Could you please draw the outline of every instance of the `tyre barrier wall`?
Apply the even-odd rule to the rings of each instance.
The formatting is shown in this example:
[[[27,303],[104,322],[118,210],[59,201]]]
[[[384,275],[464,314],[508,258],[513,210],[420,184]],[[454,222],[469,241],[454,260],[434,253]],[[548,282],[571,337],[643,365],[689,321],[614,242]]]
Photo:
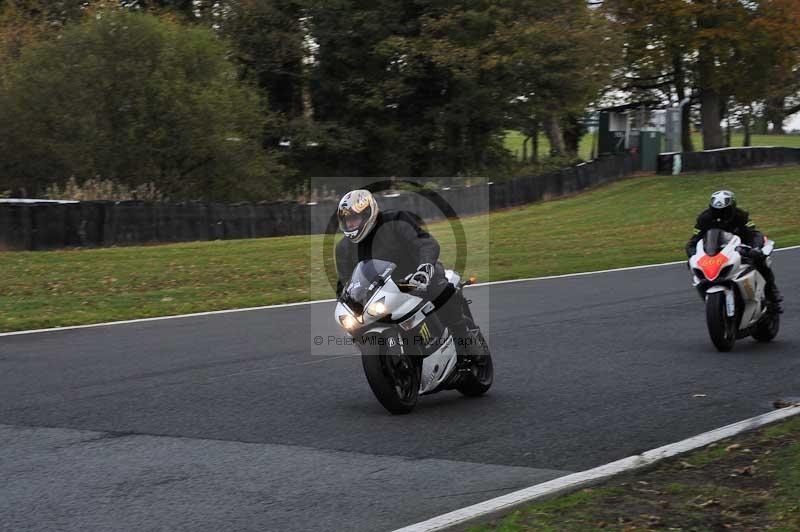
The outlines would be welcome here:
[[[336,211],[337,201],[328,200],[309,204],[290,202],[221,204],[196,202],[174,203],[149,203],[137,201],[90,201],[71,203],[0,203],[0,250],[43,250],[76,247],[101,247],[155,243],[237,239],[324,233]],[[437,194],[448,203],[459,216],[484,213],[490,210],[509,208],[567,195],[631,175],[635,169],[632,156],[624,155],[601,159],[563,170],[542,175],[463,187],[453,187],[436,190]],[[425,199],[426,192],[398,193],[378,197],[382,208],[411,210],[427,221],[441,219],[445,216],[433,202]]]
[[[716,172],[733,170],[742,168],[771,167],[800,164],[800,148],[770,147],[739,147],[695,152],[679,153],[663,153],[659,155],[657,174],[670,175],[674,174],[677,166],[678,173],[705,172]],[[676,157],[680,159],[676,166]]]

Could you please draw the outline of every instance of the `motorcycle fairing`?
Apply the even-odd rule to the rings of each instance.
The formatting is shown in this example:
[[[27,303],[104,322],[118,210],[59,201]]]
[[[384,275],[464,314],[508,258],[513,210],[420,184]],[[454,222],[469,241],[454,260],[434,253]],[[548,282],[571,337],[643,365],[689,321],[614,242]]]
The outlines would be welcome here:
[[[704,274],[707,280],[712,281],[717,279],[722,269],[729,262],[729,257],[722,253],[720,253],[713,256],[709,255],[705,255],[697,261],[697,265]]]
[[[361,338],[369,336],[389,334],[394,326],[403,334],[397,337],[400,341],[400,348],[403,352],[410,347],[416,350],[422,357],[419,394],[435,392],[452,375],[457,363],[457,353],[450,329],[441,324],[436,316],[432,314],[435,308],[433,303],[411,293],[401,291],[391,277],[395,264],[380,261],[366,261],[359,264],[336,306],[335,317],[341,322],[342,315],[350,315],[358,321],[358,327],[347,332],[350,336]],[[370,306],[381,299],[388,312],[382,316],[369,315]],[[448,281],[456,287],[460,281],[460,276],[449,269],[446,273]],[[369,345],[359,345],[361,349],[368,349]]]
[[[711,239],[712,245],[711,254],[707,253],[704,247],[705,239],[698,242],[695,255],[690,259],[690,267],[694,273],[697,269],[704,274],[705,279],[699,278],[695,272],[694,283],[706,295],[716,292],[726,291],[726,313],[730,316],[736,315],[737,307],[740,312],[739,329],[746,329],[756,324],[763,316],[766,310],[764,293],[766,282],[761,274],[749,264],[743,262],[741,254],[736,249],[742,244],[739,236],[719,231],[719,238]],[[774,248],[774,242],[767,239],[762,250],[768,258]]]
[[[734,281],[742,298],[743,304],[742,317],[740,322],[742,327],[747,327],[756,323],[761,317],[765,309],[761,302],[765,301],[764,293],[766,282],[764,279],[756,270],[752,269],[744,275],[737,277]]]
[[[452,336],[447,328],[441,338],[445,339],[439,349],[423,359],[419,393],[423,394],[434,391],[450,376],[455,368],[457,359],[457,354]]]
[[[736,308],[735,301],[735,295],[732,289],[729,287],[721,285],[717,285],[713,286],[706,291],[706,299],[710,293],[711,294],[719,292],[724,292],[726,299],[726,313],[728,317],[734,317]]]
[[[374,298],[375,293],[383,287],[396,267],[392,262],[378,260],[370,260],[358,263],[340,297],[340,301],[344,303],[354,314],[364,314],[368,303]]]

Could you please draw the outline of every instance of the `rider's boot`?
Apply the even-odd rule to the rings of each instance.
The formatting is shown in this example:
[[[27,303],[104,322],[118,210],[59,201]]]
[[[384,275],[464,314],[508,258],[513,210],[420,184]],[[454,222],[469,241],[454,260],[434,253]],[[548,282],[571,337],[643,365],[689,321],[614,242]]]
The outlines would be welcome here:
[[[771,309],[778,314],[783,313],[782,303],[783,298],[778,289],[775,279],[774,273],[768,265],[764,264],[758,269],[766,281],[765,292],[765,296]]]
[[[773,278],[772,282],[767,282],[765,289],[765,295],[773,311],[777,313],[783,313],[783,309],[782,304],[783,298]]]
[[[471,338],[468,332],[465,318],[462,310],[463,306],[462,300],[463,296],[458,292],[454,292],[450,296],[447,301],[440,309],[440,316],[443,322],[451,331],[458,355],[463,357],[470,354],[470,348]]]

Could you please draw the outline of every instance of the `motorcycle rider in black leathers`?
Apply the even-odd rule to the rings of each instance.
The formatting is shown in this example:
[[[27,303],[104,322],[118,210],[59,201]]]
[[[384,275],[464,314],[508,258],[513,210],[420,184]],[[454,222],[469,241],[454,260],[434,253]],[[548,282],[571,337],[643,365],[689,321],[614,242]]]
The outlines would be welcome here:
[[[698,216],[693,236],[686,245],[686,252],[689,257],[695,255],[697,243],[704,238],[706,231],[716,228],[739,236],[743,244],[753,247],[752,252],[748,254],[757,270],[764,278],[766,282],[765,293],[767,300],[775,312],[782,313],[781,303],[783,299],[776,285],[774,273],[767,263],[765,256],[760,252],[766,241],[764,235],[757,229],[755,223],[750,221],[748,212],[737,208],[735,195],[731,191],[721,190],[712,194],[709,207]]]
[[[337,213],[340,228],[346,237],[337,244],[335,252],[337,275],[337,298],[341,294],[357,264],[362,261],[373,259],[389,261],[397,266],[391,277],[397,282],[403,282],[408,276],[413,275],[408,282],[417,286],[418,290],[425,291],[427,296],[435,305],[443,322],[452,332],[458,353],[464,356],[470,343],[463,311],[463,297],[445,277],[444,267],[439,261],[440,245],[424,228],[421,219],[411,212],[403,211],[380,211],[372,193],[366,190],[354,190],[342,196]]]

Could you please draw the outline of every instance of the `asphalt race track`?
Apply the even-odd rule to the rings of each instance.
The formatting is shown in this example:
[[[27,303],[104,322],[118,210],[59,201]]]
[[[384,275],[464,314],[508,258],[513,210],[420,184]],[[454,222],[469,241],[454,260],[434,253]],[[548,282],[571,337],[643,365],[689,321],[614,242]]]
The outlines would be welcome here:
[[[787,299],[781,334],[772,345],[742,339],[731,354],[716,353],[706,333],[703,307],[683,265],[479,287],[467,291],[489,329],[496,367],[495,386],[485,398],[465,399],[454,391],[424,398],[410,416],[389,416],[370,394],[358,359],[347,346],[330,348],[323,357],[311,348],[310,337],[336,334],[331,303],[25,335],[0,337],[0,531],[109,531],[113,530],[236,531],[389,530],[570,472],[595,466],[771,410],[773,399],[800,397],[800,249],[777,254],[778,281]]]

